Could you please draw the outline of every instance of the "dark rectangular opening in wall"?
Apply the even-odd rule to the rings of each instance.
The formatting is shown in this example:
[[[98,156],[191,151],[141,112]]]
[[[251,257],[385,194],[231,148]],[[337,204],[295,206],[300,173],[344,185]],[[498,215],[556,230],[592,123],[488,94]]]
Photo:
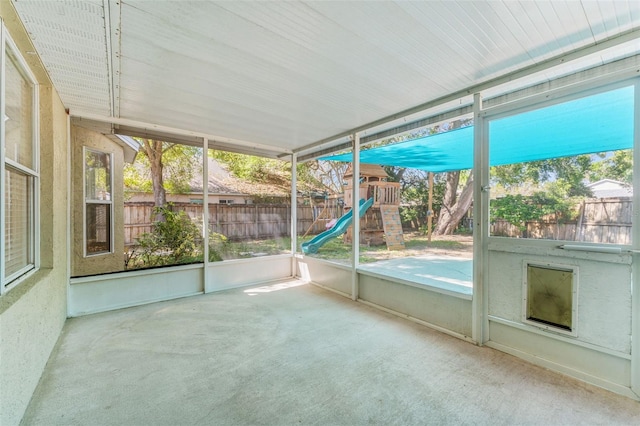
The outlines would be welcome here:
[[[574,318],[574,296],[575,270],[571,268],[566,268],[547,265],[539,265],[526,263],[525,301],[524,305],[525,321],[546,328],[553,328],[565,331],[570,333],[575,331]]]

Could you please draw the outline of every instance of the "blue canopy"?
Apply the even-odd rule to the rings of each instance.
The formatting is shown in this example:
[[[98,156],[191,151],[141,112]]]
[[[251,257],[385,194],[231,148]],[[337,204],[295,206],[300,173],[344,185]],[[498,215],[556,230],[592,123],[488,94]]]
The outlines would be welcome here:
[[[633,85],[567,102],[489,121],[489,151],[490,165],[494,166],[632,148],[633,137],[634,92]],[[469,169],[473,167],[473,125],[449,132],[436,134],[418,139],[360,151],[360,163],[404,167],[439,172]],[[352,153],[319,158],[324,160],[352,162]]]

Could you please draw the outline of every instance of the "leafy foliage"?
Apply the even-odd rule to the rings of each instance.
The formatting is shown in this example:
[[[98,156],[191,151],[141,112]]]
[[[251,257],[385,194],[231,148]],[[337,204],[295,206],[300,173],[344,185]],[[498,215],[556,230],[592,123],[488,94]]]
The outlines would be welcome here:
[[[210,150],[209,155],[216,160],[226,165],[227,169],[235,176],[246,181],[258,183],[281,183],[290,181],[291,175],[289,162],[261,157],[216,150]]]
[[[520,194],[512,195],[508,195],[491,201],[490,206],[490,213],[493,220],[498,219],[502,219],[517,227],[522,231],[526,231],[526,222],[531,221],[537,221],[543,219],[546,215],[554,214],[559,221],[573,219],[575,203],[569,199],[557,198],[543,192],[537,192],[530,196],[525,196]]]
[[[211,262],[224,260],[223,255],[230,250],[230,243],[228,239],[225,235],[219,233],[211,232],[209,235],[209,261]]]
[[[201,149],[184,145],[163,142],[162,147],[163,181],[165,189],[170,193],[186,193],[190,191],[190,185],[195,175],[202,173],[202,162]],[[125,164],[124,169],[124,186],[126,191],[133,192],[153,192],[151,169],[148,153],[142,148],[136,158],[135,164]]]
[[[591,194],[584,181],[592,165],[592,159],[590,155],[580,155],[576,156],[557,158],[531,162],[492,167],[491,172],[494,181],[508,189],[519,187],[528,184],[537,184],[553,181],[557,191],[565,191],[562,195],[567,197],[580,196],[590,196]]]
[[[596,181],[607,178],[617,180],[628,184],[632,184],[633,160],[633,150],[620,150],[612,153],[602,153],[595,155],[596,159],[591,166],[589,173],[589,177],[591,181]]]
[[[189,263],[195,261],[200,252],[200,232],[198,228],[184,211],[173,211],[170,202],[167,206],[154,208],[156,215],[160,214],[165,219],[154,223],[152,232],[143,234],[138,240],[141,259],[145,267]]]

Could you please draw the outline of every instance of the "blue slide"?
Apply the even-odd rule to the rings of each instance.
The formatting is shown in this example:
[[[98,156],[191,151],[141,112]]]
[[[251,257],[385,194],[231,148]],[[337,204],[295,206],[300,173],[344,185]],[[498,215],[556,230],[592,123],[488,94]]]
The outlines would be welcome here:
[[[304,254],[317,253],[318,249],[328,241],[346,232],[352,221],[352,210],[339,219],[332,228],[318,235],[311,240],[302,244],[301,247]],[[361,218],[372,205],[374,200],[371,198],[367,200],[360,199],[360,206],[359,215]]]

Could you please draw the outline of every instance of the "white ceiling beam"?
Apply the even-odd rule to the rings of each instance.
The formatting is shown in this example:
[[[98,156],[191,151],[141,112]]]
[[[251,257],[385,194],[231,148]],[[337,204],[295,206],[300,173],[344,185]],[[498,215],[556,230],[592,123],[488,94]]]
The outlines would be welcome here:
[[[106,54],[108,73],[111,116],[119,117],[120,113],[120,101],[121,49],[121,1],[103,0],[103,5],[105,24],[105,32]]]
[[[183,136],[189,138],[205,138],[209,140],[209,147],[224,147],[224,149],[235,146],[239,147],[243,153],[255,152],[257,154],[266,154],[271,157],[276,157],[281,154],[292,154],[291,150],[277,148],[272,146],[216,135],[176,128],[150,123],[118,117],[107,117],[84,112],[70,111],[71,117],[76,119],[83,120],[83,119],[124,126],[131,128],[138,129],[143,133],[166,133],[176,137]]]

